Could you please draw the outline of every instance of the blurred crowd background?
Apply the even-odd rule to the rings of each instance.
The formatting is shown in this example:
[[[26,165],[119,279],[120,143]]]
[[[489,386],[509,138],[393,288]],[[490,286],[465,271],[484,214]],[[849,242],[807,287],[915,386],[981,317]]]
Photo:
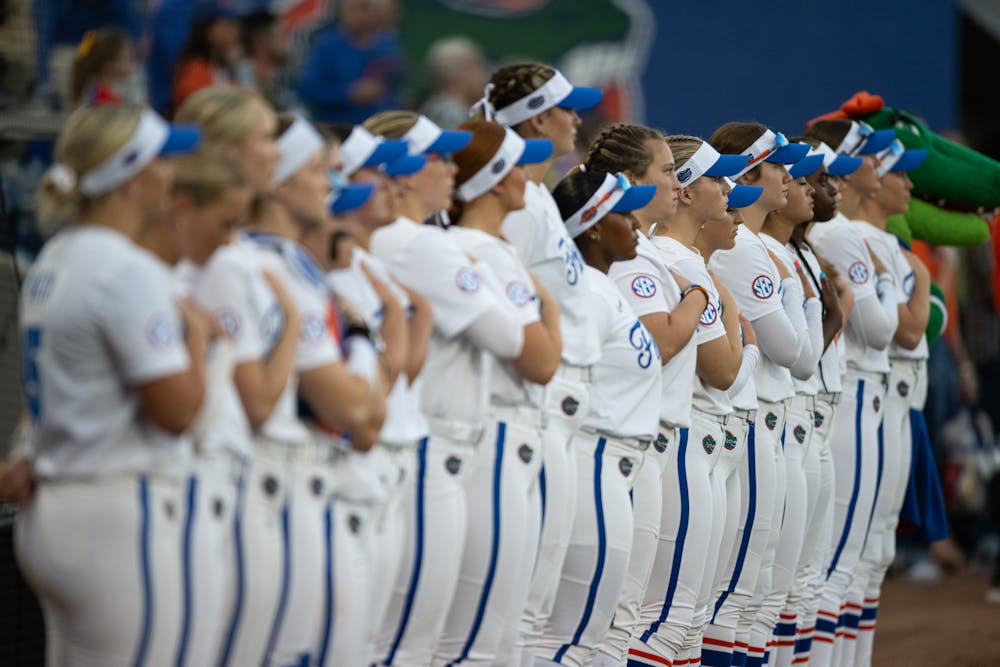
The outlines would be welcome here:
[[[522,58],[555,64],[576,84],[605,89],[602,105],[586,116],[579,137],[582,151],[601,124],[618,119],[642,122],[676,133],[707,134],[729,120],[758,120],[794,136],[806,120],[836,108],[857,90],[868,90],[924,119],[932,129],[1000,159],[1000,115],[996,111],[995,63],[1000,59],[1000,3],[989,0],[902,0],[778,3],[720,0],[702,3],[645,0],[0,0],[0,443],[6,443],[20,413],[16,312],[20,276],[42,242],[34,226],[34,189],[51,156],[53,141],[69,112],[80,104],[117,101],[147,103],[168,117],[184,98],[200,87],[223,82],[256,88],[278,109],[301,112],[318,121],[356,123],[384,108],[417,108],[445,128],[462,123],[495,65]],[[932,350],[927,417],[949,505],[956,550],[945,549],[934,559],[919,545],[901,551],[899,568],[914,578],[936,579],[944,569],[965,563],[987,569],[1000,552],[998,518],[988,508],[1000,504],[998,429],[1000,422],[1000,302],[996,262],[1000,246],[995,240],[976,248],[921,248],[948,300],[949,328]],[[571,157],[556,167],[560,175],[575,163]],[[0,591],[11,585],[0,572]],[[995,211],[979,211],[992,222]]]

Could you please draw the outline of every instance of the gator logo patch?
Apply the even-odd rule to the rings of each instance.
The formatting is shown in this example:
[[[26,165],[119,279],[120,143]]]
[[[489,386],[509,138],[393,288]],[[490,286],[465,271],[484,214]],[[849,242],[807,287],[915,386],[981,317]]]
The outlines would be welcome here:
[[[880,407],[880,399],[878,396],[874,397],[872,402],[873,408],[875,412],[878,412]]]
[[[728,430],[725,430],[724,449],[731,451],[735,449],[737,445],[737,438],[735,434]]]
[[[628,477],[633,471],[634,465],[631,459],[627,458],[622,458],[619,462],[619,470],[624,477]]]
[[[703,438],[702,443],[703,448],[708,454],[712,454],[716,446],[716,441],[711,435],[707,435]]]
[[[522,444],[517,450],[518,456],[524,463],[530,463],[533,457],[533,450],[530,446],[526,444]]]
[[[462,461],[459,457],[455,456],[451,456],[446,459],[445,463],[445,467],[448,473],[452,475],[457,475],[461,469],[462,465]]]
[[[908,383],[904,381],[900,381],[897,386],[898,393],[903,397],[907,397],[910,391],[910,387]]]
[[[322,479],[318,477],[315,477],[310,480],[310,487],[311,491],[314,496],[318,497],[322,495],[324,490],[324,484]]]
[[[579,406],[579,402],[571,396],[566,396],[561,403],[561,410],[568,416],[573,416],[577,413]]]
[[[766,427],[770,430],[775,430],[778,420],[777,414],[770,412],[765,416],[765,423]]]
[[[652,444],[655,450],[660,453],[663,453],[667,450],[669,442],[668,438],[662,433],[658,433],[657,437]]]
[[[823,414],[818,411],[814,411],[814,428],[820,428],[824,422],[825,418]]]
[[[348,519],[349,528],[352,534],[358,534],[361,529],[362,525],[362,520],[359,516],[355,514],[351,514]]]
[[[793,430],[793,434],[797,442],[800,444],[804,443],[807,433],[806,429],[801,425],[796,425]]]

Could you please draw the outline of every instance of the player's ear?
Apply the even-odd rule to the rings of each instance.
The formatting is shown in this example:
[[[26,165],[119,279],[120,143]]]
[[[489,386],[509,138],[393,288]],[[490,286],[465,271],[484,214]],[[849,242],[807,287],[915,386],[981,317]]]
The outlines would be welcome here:
[[[689,186],[681,189],[678,194],[679,201],[686,206],[691,206],[693,202],[693,197],[691,192],[692,188]]]

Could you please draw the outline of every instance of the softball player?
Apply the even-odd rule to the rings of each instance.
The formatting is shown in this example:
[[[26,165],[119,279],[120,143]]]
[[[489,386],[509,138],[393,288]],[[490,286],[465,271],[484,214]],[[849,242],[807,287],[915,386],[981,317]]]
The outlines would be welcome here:
[[[43,223],[50,227],[65,226],[45,247],[24,281],[21,325],[26,404],[33,422],[31,459],[38,486],[30,503],[18,515],[15,550],[22,572],[41,602],[47,630],[47,661],[54,665],[125,665],[170,664],[176,659],[177,639],[184,617],[181,590],[183,477],[192,456],[190,441],[180,436],[193,422],[202,402],[207,332],[202,319],[174,300],[169,272],[163,264],[132,241],[142,226],[166,221],[173,170],[157,156],[193,149],[200,135],[193,129],[172,128],[153,112],[126,106],[81,109],[71,116],[56,145],[56,161],[43,180],[40,202]]]
[[[632,311],[607,273],[613,262],[635,259],[640,223],[628,212],[648,205],[657,189],[653,185],[632,186],[624,175],[577,170],[562,180],[553,192],[565,224],[587,264],[584,274],[601,344],[601,359],[594,367],[591,407],[574,439],[580,484],[572,536],[560,579],[552,614],[536,650],[535,665],[593,665],[619,602],[630,563],[634,519],[629,494],[650,443],[656,437],[662,390],[662,357],[654,339]]]
[[[371,232],[368,250],[387,265],[394,278],[426,299],[434,310],[434,330],[417,383],[421,411],[427,420],[430,434],[417,447],[416,473],[406,491],[412,518],[407,521],[406,550],[385,621],[375,639],[379,664],[425,666],[431,664],[458,581],[460,562],[465,542],[467,512],[463,482],[468,466],[473,465],[486,416],[489,390],[486,353],[505,359],[517,357],[524,343],[523,331],[506,299],[498,298],[485,280],[491,279],[490,269],[479,262],[475,268],[452,236],[433,226],[419,224],[410,217],[422,219],[434,211],[426,205],[411,206],[420,200],[404,199],[410,203],[396,220]],[[378,142],[366,129],[356,127],[351,135],[368,151]],[[344,170],[349,173],[357,169],[354,150],[348,151],[351,137],[343,144]]]
[[[546,161],[525,168],[529,177],[525,190],[525,208],[510,213],[503,223],[503,234],[517,250],[525,265],[551,293],[561,308],[562,361],[554,377],[543,388],[532,387],[533,400],[541,404],[544,423],[542,444],[543,466],[539,480],[542,502],[541,545],[532,570],[525,573],[521,593],[528,601],[519,624],[508,622],[504,643],[516,641],[527,665],[551,610],[572,527],[577,495],[575,452],[569,441],[588,411],[589,369],[600,357],[596,328],[587,310],[583,282],[583,260],[566,231],[552,197],[542,181],[556,159],[573,152],[580,120],[576,110],[593,108],[601,99],[600,89],[573,87],[557,69],[539,63],[520,63],[502,67],[493,73],[481,106],[484,116],[511,128],[524,138],[548,138],[555,149]],[[520,659],[516,654],[510,665],[518,667]]]
[[[821,294],[824,308],[823,328],[824,350],[818,369],[808,384],[801,385],[803,391],[814,392],[813,429],[809,447],[805,453],[804,465],[807,493],[806,531],[799,565],[786,607],[782,614],[783,619],[797,618],[793,651],[779,639],[776,664],[783,665],[793,661],[804,662],[808,660],[815,625],[817,606],[825,580],[824,558],[828,551],[832,526],[832,493],[834,481],[833,462],[829,444],[830,427],[842,387],[841,349],[843,340],[839,337],[853,302],[853,293],[831,266],[816,255],[804,234],[813,222],[822,224],[834,217],[840,197],[840,177],[857,169],[861,162],[860,158],[836,155],[826,144],[813,139],[806,139],[823,158],[824,167],[806,178],[813,187],[813,220],[795,227],[788,245],[791,253],[800,260],[814,291]]]
[[[788,184],[787,203],[783,209],[769,213],[765,220],[761,236],[770,253],[785,265],[787,271],[798,275],[797,293],[804,302],[806,333],[805,349],[791,369],[795,395],[788,401],[786,424],[783,436],[784,468],[786,495],[781,520],[781,528],[772,575],[772,587],[763,604],[772,616],[777,618],[771,650],[784,653],[788,665],[795,650],[796,617],[786,609],[797,607],[798,601],[790,596],[801,557],[807,527],[808,491],[804,461],[811,446],[814,424],[815,392],[809,383],[817,369],[824,347],[822,304],[807,277],[798,258],[788,249],[787,244],[795,227],[813,218],[813,188],[805,178],[822,167],[823,155],[813,154],[788,167],[792,182]]]
[[[843,399],[836,409],[830,436],[830,448],[834,456],[835,476],[832,551],[825,566],[827,578],[818,613],[810,662],[823,667],[839,663],[837,644],[843,645],[847,619],[846,595],[859,559],[873,508],[878,477],[877,467],[879,431],[886,373],[889,369],[887,348],[898,325],[897,298],[893,279],[879,261],[877,277],[872,255],[859,235],[859,226],[848,219],[856,213],[861,201],[876,194],[881,186],[877,176],[874,153],[886,147],[885,135],[868,131],[860,124],[847,121],[820,121],[809,127],[806,134],[837,148],[837,153],[863,155],[862,164],[856,171],[843,177],[843,197],[837,215],[829,222],[811,227],[807,237],[815,249],[823,255],[847,281],[854,294],[854,303],[844,333],[846,371],[843,382]]]
[[[489,414],[475,461],[464,482],[468,507],[467,535],[458,586],[437,652],[436,663],[490,664],[512,660],[516,636],[505,642],[506,622],[520,617],[525,605],[524,580],[530,576],[539,544],[539,530],[532,518],[541,515],[537,475],[541,465],[541,415],[537,404],[528,393],[528,382],[546,384],[555,372],[561,353],[558,306],[551,295],[529,275],[512,245],[502,239],[501,224],[507,213],[524,207],[525,172],[516,165],[537,163],[549,158],[553,145],[547,140],[525,140],[503,125],[487,121],[472,121],[459,127],[473,131],[471,144],[455,155],[457,204],[450,214],[453,224],[448,232],[465,252],[492,270],[495,286],[514,313],[525,339],[519,354],[511,359],[495,359],[490,367]]]
[[[904,253],[895,236],[883,230],[887,216],[903,214],[908,209],[912,184],[905,172],[920,165],[926,157],[926,150],[905,151],[897,139],[890,147],[879,153],[880,163],[877,170],[883,185],[875,197],[862,203],[858,217],[869,224],[859,226],[868,245],[892,274],[899,291],[899,324],[889,351],[891,367],[883,417],[880,462],[881,473],[871,523],[856,575],[857,585],[852,587],[864,596],[855,654],[842,654],[841,665],[870,666],[875,623],[881,584],[894,557],[896,528],[909,480],[912,449],[910,424],[911,390],[915,393],[926,384],[921,377],[928,353],[924,334],[929,316],[930,281],[928,271],[913,253]]]
[[[755,328],[762,354],[755,376],[758,405],[755,428],[755,456],[754,467],[757,498],[755,517],[747,553],[750,567],[744,566],[740,579],[755,580],[753,598],[741,613],[736,640],[748,644],[748,662],[763,659],[778,612],[761,614],[762,604],[772,585],[771,575],[784,504],[784,466],[780,437],[784,427],[786,402],[794,393],[790,369],[802,353],[805,324],[801,298],[797,298],[797,280],[780,264],[776,266],[759,235],[766,214],[785,206],[787,185],[791,179],[783,164],[794,164],[810,149],[807,145],[791,145],[783,136],[753,123],[730,123],[716,130],[709,142],[718,150],[746,155],[751,159],[737,179],[737,183],[754,184],[764,188],[759,200],[743,211],[744,224],[739,228],[734,249],[714,253],[710,266],[733,293],[737,304]],[[758,556],[760,560],[759,572],[752,572]],[[739,581],[733,591],[742,587]]]

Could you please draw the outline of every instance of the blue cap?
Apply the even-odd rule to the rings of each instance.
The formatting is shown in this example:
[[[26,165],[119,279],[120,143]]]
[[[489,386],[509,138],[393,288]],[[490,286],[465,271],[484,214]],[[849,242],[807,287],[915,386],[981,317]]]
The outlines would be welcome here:
[[[465,148],[470,142],[472,138],[472,132],[464,130],[442,130],[440,136],[423,151],[424,154],[430,153],[435,154],[449,154],[457,152]]]
[[[587,87],[573,87],[572,91],[565,97],[557,102],[556,106],[576,110],[586,110],[594,107],[601,101],[603,93],[602,89]]]
[[[928,156],[928,149],[909,149],[904,152],[893,166],[888,170],[891,172],[906,172],[917,168],[925,161]]]
[[[823,154],[815,154],[813,155],[808,155],[788,167],[788,171],[792,178],[799,178],[808,176],[819,170],[823,163]]]
[[[548,139],[524,139],[525,148],[517,162],[520,165],[541,163],[545,161],[552,155],[554,148],[553,143]]]
[[[744,208],[751,205],[757,201],[763,193],[763,188],[758,186],[750,186],[737,183],[733,185],[727,197],[727,207],[733,209]]]
[[[888,147],[895,138],[895,133],[893,129],[874,130],[856,152],[857,155],[868,155],[876,153]]]
[[[862,158],[846,155],[838,155],[834,160],[827,168],[829,175],[834,176],[845,176],[853,173],[862,165]]]
[[[202,131],[198,126],[192,125],[171,125],[166,140],[160,150],[158,155],[165,156],[181,154],[190,152],[197,148],[200,143],[202,135]]]
[[[657,186],[653,185],[632,185],[624,191],[624,193],[620,200],[611,208],[611,212],[627,212],[643,208],[651,201],[655,194]]]
[[[745,155],[725,154],[721,154],[715,162],[703,174],[712,177],[718,177],[731,176],[740,172],[749,163],[749,156]]]
[[[428,158],[424,155],[404,155],[386,163],[383,169],[386,174],[390,176],[408,176],[417,173],[427,164]]]
[[[362,206],[369,200],[375,189],[375,184],[371,183],[358,183],[344,186],[336,195],[333,199],[329,208],[331,213],[336,214],[345,213],[356,209]]]
[[[374,149],[367,159],[362,163],[361,167],[375,167],[381,164],[391,162],[403,156],[407,153],[407,145],[405,141],[401,139],[383,139]]]
[[[765,161],[773,163],[788,164],[793,164],[802,160],[807,154],[812,147],[804,143],[791,143],[779,147],[766,157]]]

